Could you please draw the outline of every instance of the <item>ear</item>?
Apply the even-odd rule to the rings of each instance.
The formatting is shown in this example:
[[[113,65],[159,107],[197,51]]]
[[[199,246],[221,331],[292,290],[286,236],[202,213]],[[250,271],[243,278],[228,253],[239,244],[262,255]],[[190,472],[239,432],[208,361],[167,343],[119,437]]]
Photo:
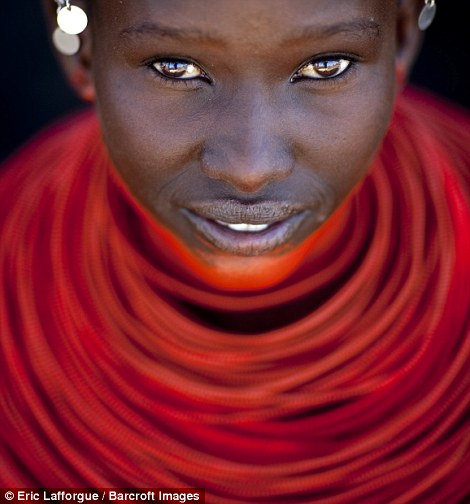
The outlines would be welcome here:
[[[396,37],[396,65],[397,81],[400,87],[404,85],[410,73],[412,67],[421,47],[423,39],[423,32],[419,31],[418,22],[419,15],[424,5],[424,0],[400,0],[397,12]]]
[[[80,51],[76,54],[71,56],[66,56],[57,51],[51,43],[54,52],[71,86],[75,91],[79,97],[88,102],[94,102],[96,97],[91,64],[92,60],[92,51],[91,26],[89,25],[85,31],[79,35],[81,43]],[[49,29],[49,34],[52,39],[52,32],[57,28],[56,16],[57,18],[57,3],[53,0],[43,0],[43,7]],[[73,4],[81,7],[89,15],[84,0],[74,0]]]

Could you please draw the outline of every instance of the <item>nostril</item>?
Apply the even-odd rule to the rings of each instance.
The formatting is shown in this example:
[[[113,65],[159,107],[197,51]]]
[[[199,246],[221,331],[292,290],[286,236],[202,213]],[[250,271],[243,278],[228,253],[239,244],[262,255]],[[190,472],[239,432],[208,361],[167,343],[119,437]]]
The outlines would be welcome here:
[[[262,149],[247,149],[237,148],[235,144],[229,146],[225,143],[216,148],[207,148],[203,150],[201,161],[201,167],[203,174],[210,178],[223,181],[231,185],[238,190],[250,193],[256,192],[273,182],[287,178],[293,172],[294,158],[287,149],[282,148],[279,143],[274,146],[265,144]]]

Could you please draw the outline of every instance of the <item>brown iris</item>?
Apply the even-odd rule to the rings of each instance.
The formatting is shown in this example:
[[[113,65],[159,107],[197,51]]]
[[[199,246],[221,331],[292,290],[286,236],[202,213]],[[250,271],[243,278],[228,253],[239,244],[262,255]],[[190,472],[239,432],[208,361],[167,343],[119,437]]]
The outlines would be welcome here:
[[[296,80],[300,78],[321,79],[326,79],[336,77],[340,75],[348,69],[351,64],[351,60],[344,58],[326,58],[324,59],[310,62],[301,67],[293,76],[292,80]]]
[[[173,78],[185,79],[189,79],[196,78],[202,75],[201,69],[194,64],[190,62],[182,60],[160,60],[153,64],[154,68],[160,73],[166,77]]]

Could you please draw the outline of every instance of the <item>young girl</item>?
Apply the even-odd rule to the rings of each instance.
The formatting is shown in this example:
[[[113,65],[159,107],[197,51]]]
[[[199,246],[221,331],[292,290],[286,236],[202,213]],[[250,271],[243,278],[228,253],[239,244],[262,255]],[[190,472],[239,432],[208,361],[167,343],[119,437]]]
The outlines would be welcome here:
[[[96,113],[85,112],[47,131],[9,162],[0,179],[2,400],[0,484],[6,487],[134,487],[205,488],[210,503],[410,503],[459,503],[470,497],[470,279],[469,120],[460,113],[415,91],[402,91],[420,43],[420,30],[430,23],[436,7],[430,0],[131,0],[94,0],[84,3],[60,1],[55,42],[72,85],[85,100],[96,103]],[[68,25],[84,21],[87,12],[89,25],[78,37]],[[52,22],[56,23],[55,3],[47,0]]]

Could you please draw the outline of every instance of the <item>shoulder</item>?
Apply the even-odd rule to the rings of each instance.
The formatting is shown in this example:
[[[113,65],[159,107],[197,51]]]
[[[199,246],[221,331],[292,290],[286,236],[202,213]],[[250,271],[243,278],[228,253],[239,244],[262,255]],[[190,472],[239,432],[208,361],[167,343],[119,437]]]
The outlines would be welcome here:
[[[399,97],[397,101],[397,110],[402,113],[412,112],[421,119],[432,119],[432,124],[437,125],[442,120],[449,122],[453,125],[458,124],[463,124],[470,125],[470,112],[456,104],[442,97],[415,87],[407,87]],[[467,136],[470,136],[470,132],[466,130]]]
[[[420,133],[424,136],[434,136],[436,141],[442,144],[451,144],[459,147],[470,154],[470,112],[449,101],[425,91],[409,87],[401,94],[397,101],[395,118],[402,123],[414,128],[414,139],[419,140]]]
[[[405,151],[407,157],[415,156],[419,158],[425,174],[433,171],[437,166],[455,174],[460,180],[465,192],[470,196],[470,113],[464,109],[444,99],[418,89],[407,88],[397,100],[396,108],[390,131],[391,140],[394,144],[396,149]]]
[[[100,138],[99,128],[95,113],[90,110],[69,115],[38,134],[20,150],[8,159],[0,168],[0,221],[12,212],[14,207],[19,207],[23,214],[35,202],[47,195],[51,195],[59,190],[64,181],[71,177],[79,168],[96,138]]]
[[[29,172],[29,168],[38,167],[39,162],[48,158],[51,162],[50,156],[58,156],[65,155],[79,145],[84,143],[90,135],[98,131],[96,116],[93,110],[87,108],[87,110],[74,113],[60,119],[35,135],[32,139],[0,165],[0,176],[2,181],[10,176],[12,171],[16,170]],[[39,167],[46,170],[50,163],[45,164],[47,165]]]

